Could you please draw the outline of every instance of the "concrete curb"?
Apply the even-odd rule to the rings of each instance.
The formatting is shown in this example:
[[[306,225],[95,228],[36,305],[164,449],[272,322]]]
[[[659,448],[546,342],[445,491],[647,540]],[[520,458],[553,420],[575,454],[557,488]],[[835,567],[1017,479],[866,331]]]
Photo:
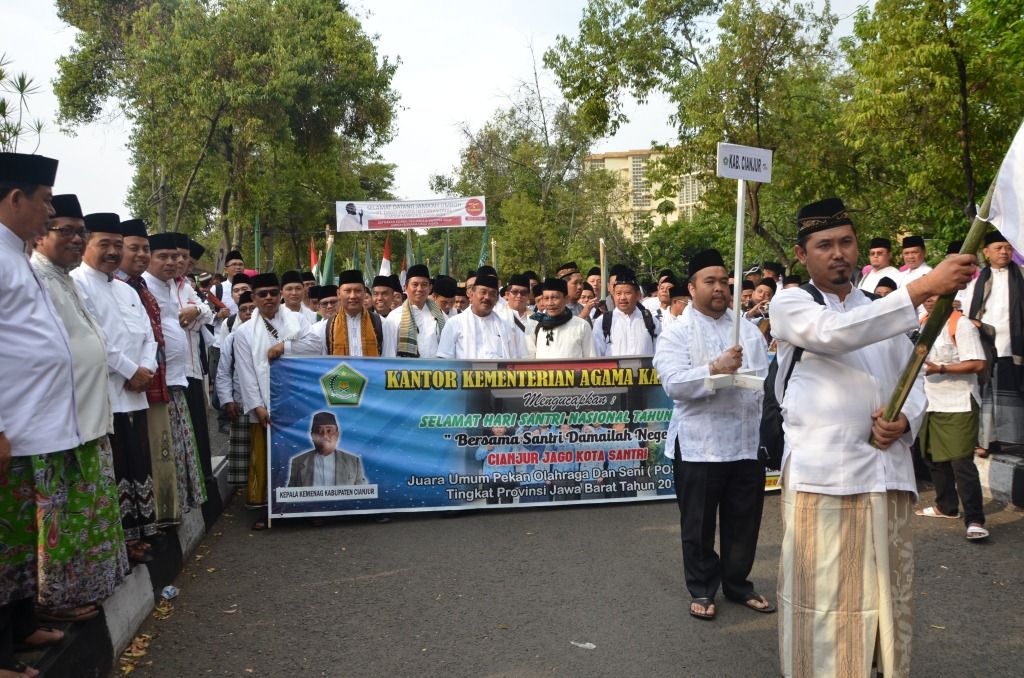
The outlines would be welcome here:
[[[986,458],[975,458],[975,463],[978,469],[984,495],[996,500],[1013,504],[1024,507],[1024,459],[1012,454],[992,454]]]
[[[207,486],[219,490],[203,511],[193,510],[186,514],[176,531],[152,546],[153,562],[135,566],[123,584],[101,606],[101,615],[86,622],[71,624],[47,624],[63,630],[67,637],[60,646],[41,652],[18,655],[22,660],[40,670],[44,676],[56,676],[71,678],[99,678],[110,675],[117,667],[119,656],[128,645],[153,609],[162,589],[174,580],[232,496],[234,490],[227,483],[227,461],[225,456],[214,456],[212,460],[216,482]]]

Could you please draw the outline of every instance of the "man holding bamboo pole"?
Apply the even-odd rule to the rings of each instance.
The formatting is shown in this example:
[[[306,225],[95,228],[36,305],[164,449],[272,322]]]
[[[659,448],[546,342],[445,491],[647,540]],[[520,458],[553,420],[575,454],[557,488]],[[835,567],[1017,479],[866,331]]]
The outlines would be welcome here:
[[[802,288],[784,289],[772,302],[773,333],[778,342],[779,375],[793,370],[788,380],[776,380],[776,395],[781,405],[786,443],[783,459],[783,539],[779,583],[781,664],[784,676],[868,676],[876,650],[879,668],[888,677],[910,675],[912,550],[908,525],[916,490],[910,447],[921,421],[926,403],[920,376],[900,414],[891,422],[882,418],[882,405],[892,392],[913,347],[904,335],[918,325],[916,307],[931,295],[949,294],[967,285],[976,267],[973,255],[953,255],[928,274],[874,303],[850,281],[857,262],[857,234],[841,200],[832,198],[803,207],[798,213],[796,256],[807,269],[818,298]]]

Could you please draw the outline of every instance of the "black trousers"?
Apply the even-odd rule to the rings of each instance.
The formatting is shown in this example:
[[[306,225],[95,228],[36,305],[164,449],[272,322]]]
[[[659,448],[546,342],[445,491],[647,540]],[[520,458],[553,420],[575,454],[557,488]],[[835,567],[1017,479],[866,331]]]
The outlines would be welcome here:
[[[720,586],[728,599],[742,600],[755,590],[748,577],[754,562],[764,500],[765,467],[759,460],[745,460],[730,462],[687,462],[680,459],[677,446],[673,466],[677,502],[679,506],[684,573],[687,589],[693,598],[713,598]],[[716,517],[719,525],[721,557],[715,551]]]
[[[934,461],[929,454],[924,456],[935,488],[935,504],[939,511],[946,515],[956,515],[959,511],[959,503],[963,502],[965,526],[974,523],[985,525],[983,505],[983,496],[978,472],[973,455],[960,459],[941,462]]]
[[[210,441],[207,414],[207,406],[202,379],[188,378],[188,387],[186,393],[186,398],[189,408],[199,452],[203,473],[208,484],[213,477]]]

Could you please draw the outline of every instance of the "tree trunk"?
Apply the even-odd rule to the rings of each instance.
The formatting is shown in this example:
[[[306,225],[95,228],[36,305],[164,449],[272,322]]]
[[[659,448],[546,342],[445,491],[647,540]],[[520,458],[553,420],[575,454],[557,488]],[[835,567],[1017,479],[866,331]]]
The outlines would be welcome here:
[[[163,170],[160,167],[157,171],[157,179],[158,183],[157,190],[157,208],[159,232],[167,232],[167,188]]]
[[[976,186],[971,155],[970,142],[968,87],[966,64],[963,54],[958,50],[954,50],[959,83],[959,135],[967,201],[964,207],[964,211],[968,220],[972,222],[976,212]]]
[[[225,241],[228,245],[229,251],[238,248],[240,245],[232,239],[230,231],[230,221],[228,215],[228,211],[230,207],[231,191],[230,182],[223,192],[220,203],[220,213],[219,211],[220,229]]]
[[[178,231],[182,214],[193,184],[203,161],[211,144],[212,138],[216,131],[219,120],[225,108],[226,104],[222,103],[218,108],[212,120],[206,137],[200,153],[187,180],[179,200],[175,216],[173,232]]]

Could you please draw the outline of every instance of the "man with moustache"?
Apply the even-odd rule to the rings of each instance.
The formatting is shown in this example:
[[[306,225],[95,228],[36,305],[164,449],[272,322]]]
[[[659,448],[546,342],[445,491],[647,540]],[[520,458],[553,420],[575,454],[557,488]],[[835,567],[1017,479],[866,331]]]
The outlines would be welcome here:
[[[80,617],[81,605],[86,609],[109,596],[130,571],[120,519],[117,488],[108,433],[112,432],[112,413],[108,388],[107,348],[102,329],[87,308],[80,292],[68,272],[81,261],[87,229],[77,198],[73,196],[56,196],[53,214],[45,236],[37,239],[31,261],[32,268],[47,290],[68,337],[72,355],[72,379],[70,384],[80,436],[84,444],[69,462],[79,466],[85,480],[72,490],[69,497],[62,514],[79,513],[88,518],[83,525],[66,524],[61,532],[64,540],[73,539],[74,550],[85,552],[94,567],[67,567],[57,552],[44,564],[46,591],[40,590],[37,600],[41,606],[55,610],[54,617]],[[36,492],[53,497],[48,488],[37,484]],[[79,530],[85,530],[87,542],[79,542]]]
[[[869,677],[874,656],[885,677],[909,677],[913,564],[910,523],[917,487],[910,449],[927,405],[920,375],[895,421],[887,422],[880,417],[913,350],[905,334],[918,326],[917,306],[934,294],[952,293],[969,283],[976,267],[973,255],[951,256],[929,273],[874,302],[851,283],[858,252],[856,229],[841,199],[831,198],[802,207],[797,215],[795,256],[809,273],[812,288],[784,289],[772,301],[773,332],[777,342],[778,373],[790,376],[775,381],[775,395],[781,407],[785,443],[782,461],[782,512],[784,529],[779,574],[781,669],[785,676],[837,675]]]
[[[666,394],[675,402],[664,453],[672,460],[680,519],[685,582],[691,596],[690,615],[701,620],[713,620],[717,612],[715,598],[720,585],[726,598],[761,613],[774,613],[775,607],[762,595],[757,593],[749,577],[754,561],[763,505],[765,467],[758,459],[759,426],[763,395],[758,391],[735,388],[709,390],[704,380],[711,375],[744,373],[764,377],[768,369],[767,349],[758,330],[750,323],[740,322],[740,345],[732,344],[734,311],[730,310],[729,274],[719,251],[710,248],[695,255],[689,265],[689,291],[693,301],[660,338],[653,361]],[[720,555],[715,552],[716,516],[719,521]]]
[[[449,319],[443,328],[437,351],[437,357],[447,359],[508,359],[525,357],[526,352],[524,335],[509,322],[493,311],[498,298],[498,280],[494,275],[481,274],[476,277],[474,286],[470,290],[470,310]]]
[[[437,356],[438,340],[445,325],[447,318],[433,300],[428,298],[431,289],[429,269],[425,265],[415,264],[407,270],[405,291],[409,298],[394,312],[388,315],[383,328],[383,345],[382,356],[387,357],[410,357],[432,358]]]
[[[285,308],[280,302],[280,283],[275,273],[263,273],[252,277],[252,294],[256,309],[252,317],[237,330],[234,340],[234,367],[238,376],[243,410],[254,422],[250,432],[251,442],[246,499],[249,506],[257,507],[267,504],[266,456],[267,452],[267,434],[270,424],[270,363],[285,355],[323,355],[323,344],[319,337],[310,332],[310,325],[304,317]],[[267,527],[262,517],[253,523],[253,529],[259,530]]]
[[[310,437],[315,448],[291,458],[288,487],[314,487],[363,485],[369,483],[365,473],[361,457],[338,448],[340,437],[340,428],[334,414],[330,412],[318,412],[312,417]]]
[[[504,315],[509,319],[518,330],[525,333],[530,316],[528,307],[529,289],[529,280],[524,274],[515,274],[510,277],[505,296],[507,304]]]
[[[247,485],[251,438],[251,421],[248,414],[242,411],[241,385],[234,364],[234,339],[236,331],[245,323],[249,321],[255,309],[251,291],[246,290],[235,299],[239,312],[230,318],[234,323],[224,323],[227,331],[221,340],[221,367],[218,371],[215,386],[225,417],[230,421],[229,436],[227,481],[233,485]]]
[[[157,533],[146,410],[148,406],[146,391],[157,368],[157,345],[147,316],[137,293],[125,283],[115,278],[114,274],[120,265],[123,252],[123,234],[118,215],[111,213],[95,213],[84,216],[88,234],[82,263],[70,273],[82,293],[87,308],[100,324],[106,338],[109,392],[113,413],[114,434],[109,435],[119,496],[121,520],[130,559],[134,562],[148,562],[153,559],[146,552],[150,546],[143,540]]]
[[[382,339],[382,327],[380,319],[377,315],[369,312],[364,306],[365,290],[361,271],[353,269],[342,272],[339,277],[338,297],[340,301],[341,309],[327,325],[324,343],[327,354],[332,355],[367,357],[376,357],[380,355]]]
[[[201,321],[202,312],[197,303],[181,307],[179,303],[179,277],[182,270],[181,257],[175,233],[158,233],[149,236],[150,260],[147,270],[141,275],[146,287],[156,301],[159,309],[161,331],[164,338],[164,372],[168,395],[169,436],[176,466],[176,492],[181,515],[200,507],[207,499],[200,450],[188,399],[189,373],[194,357],[186,329]]]
[[[612,298],[613,307],[610,312],[602,315],[600,320],[596,320],[593,334],[594,356],[649,356],[654,354],[657,337],[661,330],[659,321],[653,317],[647,309],[640,305],[640,287],[632,271],[624,267],[617,267],[615,276],[609,284],[609,289],[613,291]]]

